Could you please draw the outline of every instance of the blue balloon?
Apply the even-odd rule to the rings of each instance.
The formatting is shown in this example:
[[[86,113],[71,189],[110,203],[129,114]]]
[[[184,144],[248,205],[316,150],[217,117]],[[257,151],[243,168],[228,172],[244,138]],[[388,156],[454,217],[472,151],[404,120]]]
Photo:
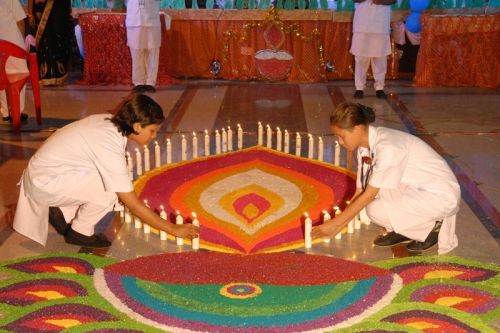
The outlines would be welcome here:
[[[410,0],[410,8],[412,12],[417,12],[419,13],[424,10],[428,8],[430,4],[430,0]]]
[[[405,23],[407,30],[413,33],[417,33],[421,31],[422,27],[421,26],[420,17],[420,13],[416,12],[412,12],[406,19],[406,23]]]

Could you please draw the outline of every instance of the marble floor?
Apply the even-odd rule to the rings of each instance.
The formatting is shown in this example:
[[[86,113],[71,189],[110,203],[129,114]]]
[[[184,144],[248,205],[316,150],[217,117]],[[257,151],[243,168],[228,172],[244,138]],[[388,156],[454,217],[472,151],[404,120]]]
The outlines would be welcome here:
[[[499,239],[500,216],[498,210],[500,206],[500,98],[498,91],[476,88],[440,88],[430,89],[416,88],[408,81],[389,81],[386,90],[390,95],[386,101],[375,98],[373,90],[367,88],[362,103],[375,107],[377,118],[376,124],[406,131],[419,136],[436,149],[448,162],[462,185],[462,201],[457,223],[459,246],[449,254],[465,258],[500,264]],[[352,82],[345,81],[309,84],[275,83],[250,83],[219,81],[183,81],[176,85],[159,87],[157,92],[151,95],[163,108],[167,119],[161,129],[160,135],[178,135],[206,129],[213,130],[224,126],[240,124],[249,138],[256,137],[257,121],[294,132],[311,133],[325,137],[325,160],[331,162],[333,137],[329,133],[329,116],[335,105],[343,101],[352,99],[353,92]],[[40,145],[58,128],[88,115],[112,110],[131,90],[127,86],[92,86],[70,85],[66,87],[42,89],[43,124],[38,127],[33,117],[34,109],[30,90],[28,90],[26,110],[31,116],[20,134],[13,134],[9,123],[0,123],[0,260],[53,252],[88,252],[120,259],[171,251],[190,251],[179,247],[172,242],[163,242],[152,235],[146,235],[121,221],[114,213],[110,213],[99,225],[113,241],[112,247],[106,250],[93,250],[70,245],[49,226],[48,244],[44,247],[14,232],[11,227],[18,195],[17,183],[29,159]],[[382,230],[373,223],[328,244],[315,244],[310,252],[367,262],[410,255],[404,247],[380,248],[372,246],[372,241]],[[438,253],[434,248],[421,255],[430,255]],[[180,152],[176,150],[173,155],[174,161],[179,159]],[[245,146],[253,145],[255,140],[245,141]],[[342,162],[346,163],[346,156],[342,154]]]

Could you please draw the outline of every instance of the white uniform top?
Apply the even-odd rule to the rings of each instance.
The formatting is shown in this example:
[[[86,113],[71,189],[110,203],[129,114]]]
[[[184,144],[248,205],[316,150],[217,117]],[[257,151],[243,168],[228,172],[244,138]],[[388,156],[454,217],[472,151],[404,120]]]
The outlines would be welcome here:
[[[457,242],[454,230],[455,216],[459,209],[460,197],[460,189],[457,179],[446,162],[439,154],[423,141],[415,136],[401,131],[380,127],[369,126],[369,149],[361,147],[358,150],[358,175],[357,186],[361,188],[361,156],[371,156],[373,169],[368,184],[379,189],[379,198],[393,202],[398,202],[402,197],[395,198],[395,194],[404,193],[404,200],[410,201],[407,206],[400,205],[390,207],[388,214],[395,231],[404,230],[406,226],[411,226],[406,229],[416,230],[418,226],[439,220],[444,219],[439,241],[440,253],[444,253],[455,247]]]
[[[26,16],[26,15],[19,1],[20,0],[0,0],[0,38],[11,42],[24,49],[24,39],[17,25],[17,22],[23,20]],[[7,60],[6,71],[9,73],[21,73],[28,72],[26,61],[19,59],[10,58]]]
[[[22,178],[20,194],[14,222],[14,229],[24,235],[42,244],[46,243],[48,228],[48,214],[49,206],[61,204],[68,201],[88,202],[100,205],[116,197],[116,192],[133,192],[133,186],[129,177],[126,161],[125,153],[127,138],[122,135],[110,120],[111,114],[99,114],[90,116],[70,124],[56,131],[40,148],[30,160]]]
[[[133,49],[150,49],[159,48],[161,45],[161,28],[159,0],[127,0],[126,16],[127,38],[127,45]]]
[[[390,38],[390,28],[391,6],[387,5],[377,5],[373,4],[372,0],[365,0],[364,2],[356,4],[356,8],[353,20],[353,38],[350,53],[358,56],[377,57],[385,56],[391,53]]]

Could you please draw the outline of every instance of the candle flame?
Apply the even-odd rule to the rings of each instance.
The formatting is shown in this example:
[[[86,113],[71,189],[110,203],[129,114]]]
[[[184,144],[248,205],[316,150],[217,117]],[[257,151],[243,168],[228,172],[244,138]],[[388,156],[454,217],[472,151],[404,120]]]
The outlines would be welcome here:
[[[164,210],[164,206],[162,205],[160,205],[160,209],[163,210]]]
[[[170,144],[171,142],[169,138],[167,138],[167,144]]]
[[[307,218],[309,218],[309,214],[306,212],[304,212],[304,216]]]
[[[176,214],[179,215],[180,215],[180,213],[177,209],[176,211]]]
[[[206,128],[205,131],[204,131],[207,136],[208,134],[208,130]]]
[[[194,212],[192,212],[192,216],[196,219],[197,218],[197,214]]]

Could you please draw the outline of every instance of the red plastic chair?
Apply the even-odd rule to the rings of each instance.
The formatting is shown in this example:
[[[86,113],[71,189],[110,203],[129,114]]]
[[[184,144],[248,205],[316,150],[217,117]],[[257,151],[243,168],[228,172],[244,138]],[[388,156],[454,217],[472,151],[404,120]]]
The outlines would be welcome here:
[[[36,53],[30,53],[15,44],[5,40],[0,39],[0,90],[5,90],[6,92],[8,102],[14,130],[16,132],[20,132],[20,120],[21,116],[20,103],[20,92],[29,79],[31,82],[36,112],[36,119],[39,126],[41,123],[41,106],[38,62]],[[29,73],[18,73],[12,74],[6,73],[5,67],[7,60],[10,57],[25,59],[28,63]]]

